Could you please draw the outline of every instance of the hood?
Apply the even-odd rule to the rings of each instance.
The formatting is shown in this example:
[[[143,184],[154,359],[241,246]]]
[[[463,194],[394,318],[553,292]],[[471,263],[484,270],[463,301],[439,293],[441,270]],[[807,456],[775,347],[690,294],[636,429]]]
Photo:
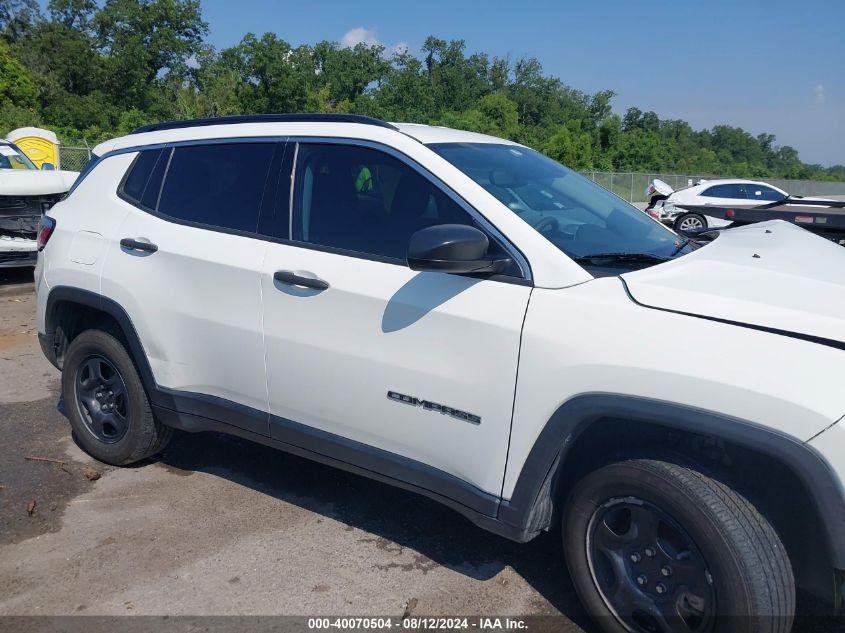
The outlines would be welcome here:
[[[724,231],[716,240],[692,253],[664,264],[621,275],[633,299],[645,306],[730,321],[845,343],[845,248],[792,224],[777,220]]]
[[[56,170],[32,170],[0,169],[0,196],[19,196],[53,194],[59,194],[68,191],[80,173],[74,171]]]

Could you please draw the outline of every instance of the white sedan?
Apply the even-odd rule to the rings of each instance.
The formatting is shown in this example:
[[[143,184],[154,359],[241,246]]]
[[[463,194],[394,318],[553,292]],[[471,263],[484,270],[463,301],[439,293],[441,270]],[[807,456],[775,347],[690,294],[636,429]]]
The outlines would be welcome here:
[[[763,182],[739,179],[723,179],[719,180],[703,180],[693,185],[676,191],[663,181],[654,180],[647,190],[649,197],[649,206],[645,209],[649,215],[680,231],[694,230],[704,228],[717,228],[729,225],[730,221],[684,210],[675,206],[677,205],[753,207],[789,198],[788,193],[772,185]]]

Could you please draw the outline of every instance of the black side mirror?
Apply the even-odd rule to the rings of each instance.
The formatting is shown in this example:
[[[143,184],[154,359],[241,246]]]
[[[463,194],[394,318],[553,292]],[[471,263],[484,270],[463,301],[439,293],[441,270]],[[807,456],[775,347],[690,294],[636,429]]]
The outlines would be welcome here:
[[[443,224],[421,229],[411,236],[407,255],[408,265],[412,270],[419,271],[458,273],[491,273],[502,272],[509,260],[502,258],[492,258],[488,255],[489,241],[486,235],[478,229],[471,226],[451,224]]]

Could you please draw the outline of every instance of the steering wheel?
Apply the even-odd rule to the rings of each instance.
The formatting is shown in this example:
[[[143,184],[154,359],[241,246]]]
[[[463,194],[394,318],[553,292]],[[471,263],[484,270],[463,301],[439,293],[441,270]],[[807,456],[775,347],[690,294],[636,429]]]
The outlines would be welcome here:
[[[546,216],[537,221],[533,226],[538,232],[542,232],[550,230],[555,231],[559,230],[559,223],[556,217],[550,216]]]

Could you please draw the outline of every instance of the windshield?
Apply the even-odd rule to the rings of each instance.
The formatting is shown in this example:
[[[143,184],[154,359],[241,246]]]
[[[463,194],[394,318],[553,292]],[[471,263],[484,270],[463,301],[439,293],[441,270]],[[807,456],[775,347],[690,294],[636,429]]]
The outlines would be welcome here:
[[[0,169],[36,170],[37,168],[27,156],[13,144],[0,144]]]
[[[617,266],[628,269],[646,266],[690,252],[690,246],[676,234],[623,200],[571,170],[535,151],[521,146],[479,143],[442,143],[429,145],[431,149],[465,173],[565,253],[587,268],[604,268]]]

